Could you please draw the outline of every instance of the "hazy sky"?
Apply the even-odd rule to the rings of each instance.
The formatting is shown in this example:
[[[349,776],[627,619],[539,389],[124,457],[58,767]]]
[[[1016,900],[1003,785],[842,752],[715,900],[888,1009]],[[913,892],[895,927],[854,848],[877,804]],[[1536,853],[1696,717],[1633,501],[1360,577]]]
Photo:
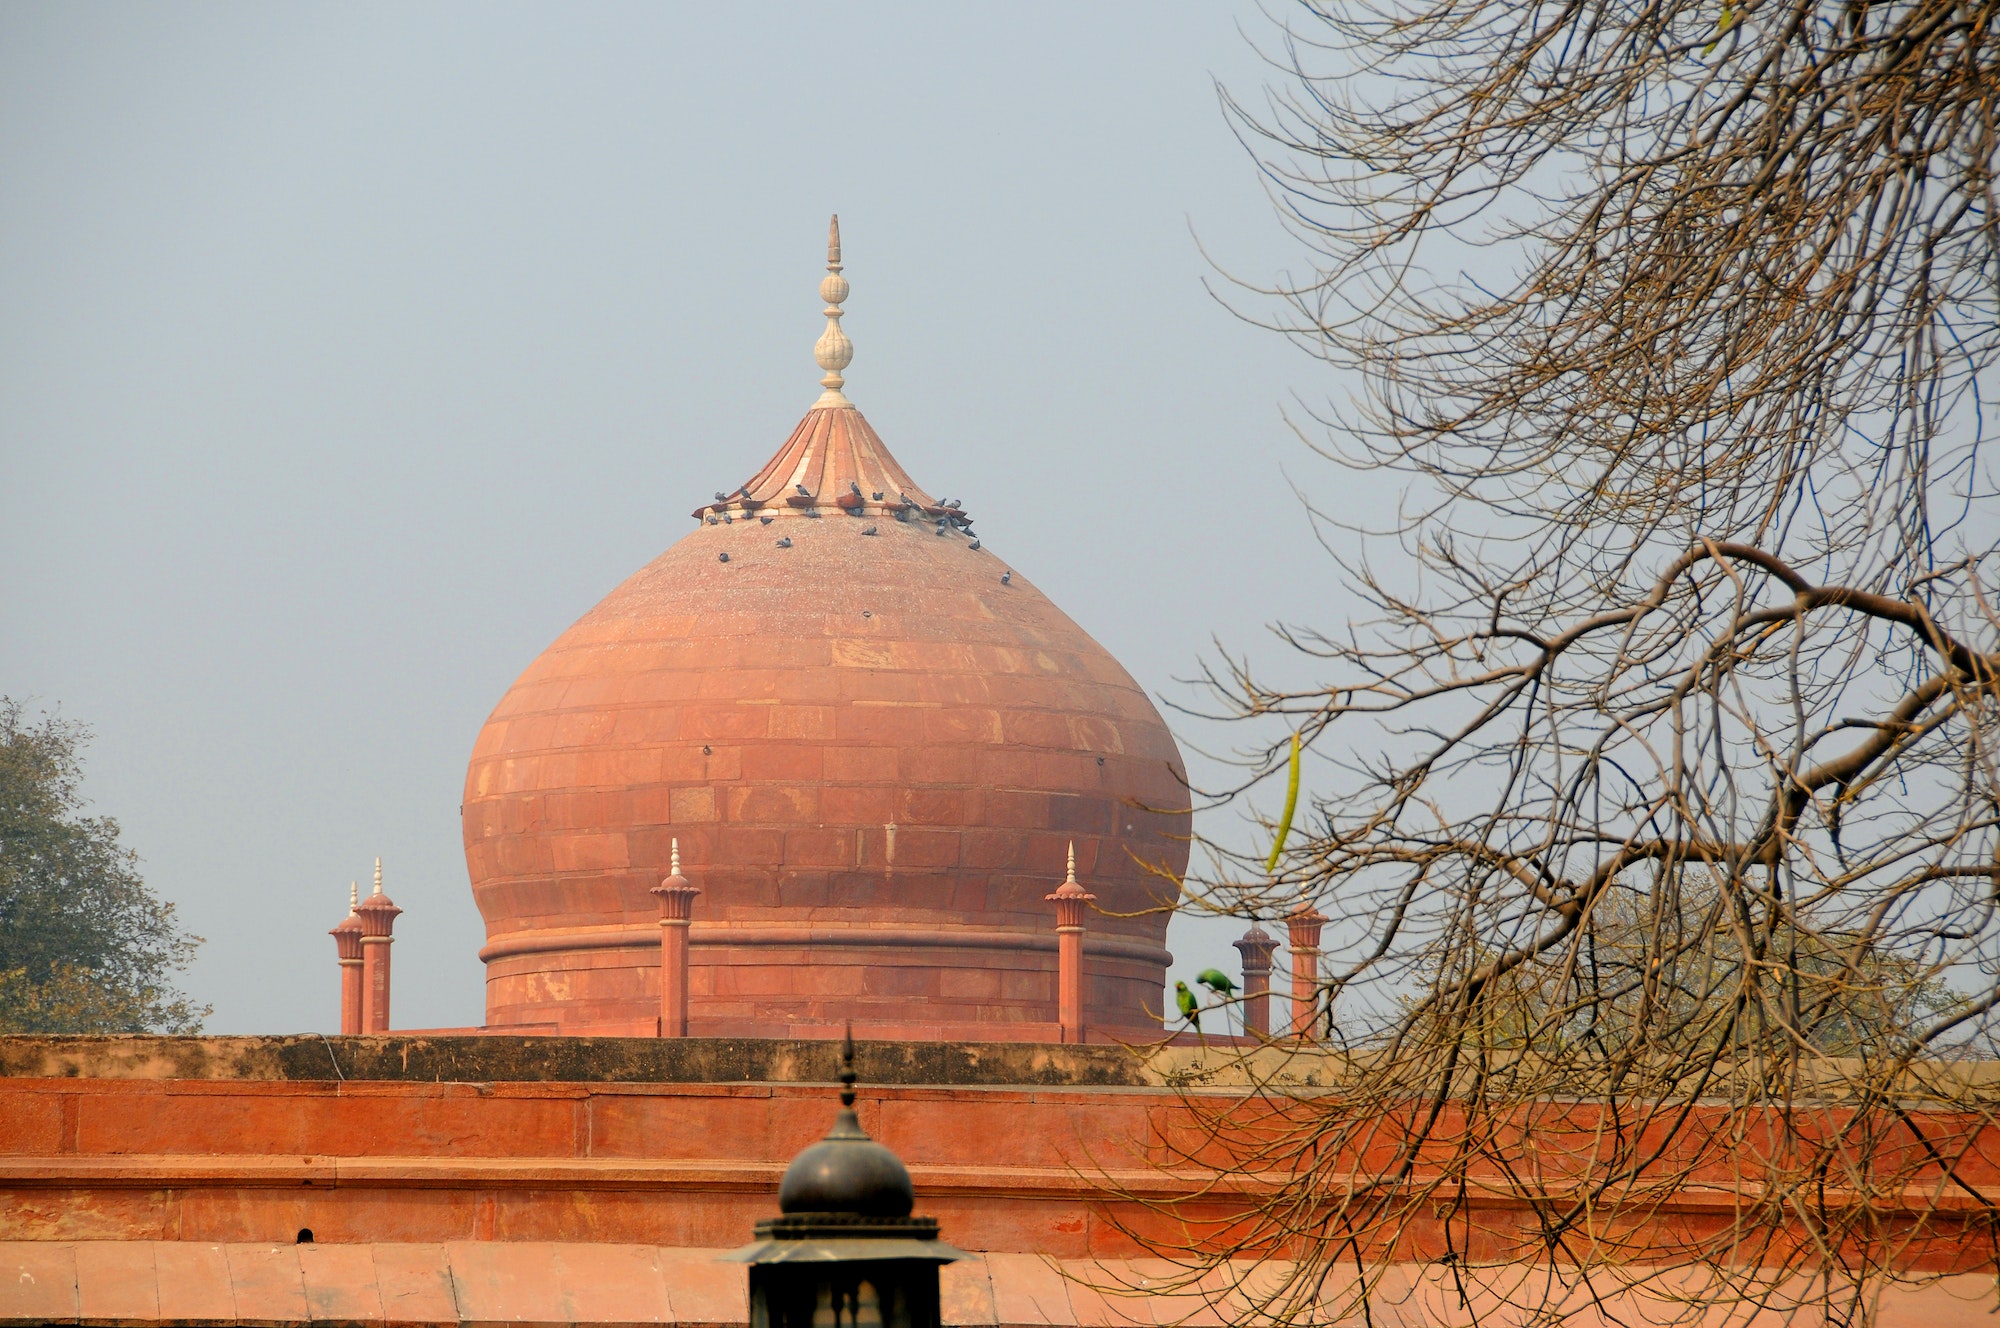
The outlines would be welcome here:
[[[1211,300],[1200,246],[1248,279],[1304,267],[1216,106],[1215,78],[1254,96],[1271,76],[1246,40],[1271,30],[1250,4],[1041,5],[4,5],[0,29],[0,689],[94,726],[86,787],[205,945],[186,982],[222,1032],[330,1030],[339,1022],[330,927],[378,853],[399,905],[395,1021],[403,1027],[481,1022],[483,930],[468,890],[456,812],[473,737],[511,680],[568,624],[691,527],[690,508],[753,474],[819,393],[812,358],[827,213],[842,214],[855,356],[847,389],[913,476],[979,513],[981,533],[1157,693],[1175,699],[1214,637],[1275,660],[1263,623],[1294,616],[1337,627],[1349,610],[1290,483],[1337,510],[1369,501],[1292,436],[1279,414],[1290,393],[1321,400],[1341,387],[1322,366]],[[1236,958],[1225,928],[1174,922],[1181,973]]]

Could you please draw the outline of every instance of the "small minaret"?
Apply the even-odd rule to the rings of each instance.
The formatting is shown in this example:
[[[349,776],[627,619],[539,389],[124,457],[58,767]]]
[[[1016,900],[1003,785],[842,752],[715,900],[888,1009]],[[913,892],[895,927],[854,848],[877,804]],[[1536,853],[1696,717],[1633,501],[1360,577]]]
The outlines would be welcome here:
[[[814,347],[816,363],[826,372],[821,381],[825,392],[814,404],[814,409],[851,406],[851,402],[843,394],[844,379],[841,372],[852,362],[853,346],[840,324],[843,313],[840,307],[850,292],[849,282],[842,276],[842,259],[838,217],[835,213],[830,222],[827,269],[828,275],[822,280],[819,290],[826,307],[823,312],[828,322]]]
[[[1270,981],[1273,953],[1279,946],[1278,940],[1254,922],[1242,938],[1231,944],[1240,951],[1243,979],[1243,1018],[1246,1032],[1259,1037],[1268,1037],[1270,1033]]]
[[[394,921],[402,911],[383,893],[381,858],[375,860],[373,893],[355,909],[362,924],[362,992],[361,1031],[368,1033],[386,1032],[390,1025],[390,951]]]
[[[1055,904],[1058,942],[1058,1010],[1061,1039],[1064,1043],[1081,1043],[1084,1038],[1083,1010],[1084,1001],[1083,946],[1085,908],[1097,898],[1083,889],[1076,879],[1074,845],[1069,844],[1066,882],[1044,899]]]
[[[1303,900],[1287,918],[1292,979],[1292,1034],[1302,1040],[1317,1037],[1320,1000],[1320,930],[1328,919]]]
[[[363,1031],[362,1015],[363,1001],[363,923],[358,914],[358,883],[350,883],[350,910],[345,919],[330,931],[336,942],[340,976],[340,1031],[342,1035],[354,1035]]]
[[[688,1032],[690,997],[689,933],[693,900],[701,892],[682,875],[677,837],[671,841],[670,875],[650,891],[658,900],[660,912],[660,1014],[658,1035],[662,1037],[686,1037]]]

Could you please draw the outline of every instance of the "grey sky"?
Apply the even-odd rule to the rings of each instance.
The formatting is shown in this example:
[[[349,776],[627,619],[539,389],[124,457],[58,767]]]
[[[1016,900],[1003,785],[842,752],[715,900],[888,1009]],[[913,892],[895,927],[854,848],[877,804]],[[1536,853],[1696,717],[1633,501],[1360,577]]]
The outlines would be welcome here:
[[[1359,503],[1358,490],[1304,450],[1278,415],[1289,391],[1322,397],[1339,386],[1322,367],[1211,301],[1196,241],[1251,278],[1302,266],[1217,108],[1211,77],[1254,91],[1267,74],[1236,28],[1267,31],[1249,5],[482,5],[9,5],[0,12],[0,688],[94,725],[87,788],[206,944],[188,982],[222,1032],[332,1029],[338,1016],[329,927],[378,852],[400,905],[395,1021],[402,1027],[480,1022],[482,929],[467,888],[456,811],[472,738],[507,684],[566,625],[687,530],[692,506],[753,473],[812,401],[825,216],[841,213],[848,267],[849,394],[921,483],[978,511],[982,533],[1155,691],[1173,693],[1215,636],[1273,658],[1262,623],[1286,615],[1337,626],[1347,608],[1280,467],[1332,507]],[[1226,960],[1236,928],[1174,924],[1181,973]]]

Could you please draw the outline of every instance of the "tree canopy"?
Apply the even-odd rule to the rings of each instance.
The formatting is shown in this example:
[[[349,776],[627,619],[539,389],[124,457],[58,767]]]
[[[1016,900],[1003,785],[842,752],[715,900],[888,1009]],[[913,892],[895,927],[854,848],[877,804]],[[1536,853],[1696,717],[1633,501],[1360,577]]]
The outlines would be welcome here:
[[[175,988],[171,979],[188,965],[201,940],[178,927],[173,904],[160,899],[143,883],[135,853],[121,845],[115,820],[82,815],[81,752],[89,733],[84,726],[48,714],[32,720],[18,702],[0,697],[0,1033],[196,1033],[207,1012]]]
[[[1725,1146],[1745,1207],[1715,1230],[1679,1230],[1666,1265],[1699,1266],[1758,1304],[1807,1284],[1865,1319],[1867,1288],[1944,1229],[1894,1206],[1945,1193],[1993,1228],[2000,1209],[1956,1170],[2000,1105],[1976,1077],[1932,1072],[1987,1048],[2000,994],[2000,616],[1992,593],[2000,508],[1984,438],[2000,345],[2000,4],[1987,0],[1347,0],[1296,5],[1275,47],[1269,100],[1224,99],[1314,269],[1302,280],[1237,295],[1234,303],[1340,369],[1355,387],[1299,423],[1338,466],[1392,476],[1405,500],[1392,514],[1324,508],[1363,616],[1278,628],[1320,681],[1275,682],[1234,653],[1209,668],[1210,714],[1243,725],[1242,782],[1212,792],[1263,825],[1293,733],[1307,744],[1308,798],[1283,854],[1218,835],[1190,892],[1217,909],[1268,920],[1307,904],[1329,916],[1321,1028],[1366,1068],[1245,1130],[1215,1121],[1240,1171],[1285,1178],[1221,1246],[1189,1253],[1204,1276],[1252,1249],[1296,1252],[1294,1272],[1265,1282],[1260,1303],[1279,1320],[1319,1320],[1337,1283],[1364,1312],[1380,1268],[1419,1239],[1445,1242],[1459,1278],[1482,1241],[1466,1195],[1513,1192],[1536,1213],[1498,1262],[1544,1261],[1501,1310],[1531,1317],[1663,1260],[1631,1243]],[[1951,1112],[1942,1137],[1911,1135],[1913,1103]]]

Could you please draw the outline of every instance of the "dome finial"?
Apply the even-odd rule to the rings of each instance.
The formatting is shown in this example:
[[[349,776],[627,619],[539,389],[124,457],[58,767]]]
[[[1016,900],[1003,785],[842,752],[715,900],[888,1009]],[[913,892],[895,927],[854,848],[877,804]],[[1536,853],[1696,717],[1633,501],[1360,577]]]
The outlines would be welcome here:
[[[350,886],[350,912],[355,912],[358,908],[359,897],[358,894],[358,881],[351,881]]]
[[[379,856],[375,858],[373,881],[373,895],[379,895],[383,894],[382,883],[382,862]]]
[[[818,291],[827,305],[823,312],[829,323],[814,346],[816,363],[827,373],[821,381],[825,390],[813,408],[842,407],[852,405],[841,391],[845,381],[840,372],[850,364],[853,356],[853,345],[840,326],[842,311],[839,306],[849,295],[849,284],[841,274],[842,256],[837,213],[830,220],[827,274]]]
[[[670,875],[677,876],[681,875],[679,848],[677,836],[671,840],[671,850]]]

